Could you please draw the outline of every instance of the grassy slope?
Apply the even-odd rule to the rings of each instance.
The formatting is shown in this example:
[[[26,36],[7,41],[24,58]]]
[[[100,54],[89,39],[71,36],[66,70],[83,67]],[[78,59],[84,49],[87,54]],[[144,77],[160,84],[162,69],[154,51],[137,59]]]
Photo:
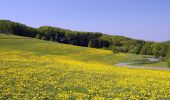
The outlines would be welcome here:
[[[143,57],[142,55],[128,54],[114,54],[110,51],[106,50],[102,50],[90,48],[75,46],[53,42],[34,39],[29,38],[21,37],[10,35],[11,36],[4,35],[0,35],[0,39],[1,50],[2,51],[18,50],[26,52],[31,52],[38,56],[45,55],[51,55],[60,56],[60,55],[69,57],[73,59],[78,60],[90,62],[99,62],[107,64],[111,64],[111,65],[115,64],[119,62],[125,62],[132,61],[140,59],[144,58]],[[2,38],[8,38],[6,39],[1,39]],[[15,39],[10,39],[13,38]]]
[[[158,62],[160,63],[147,64],[140,65],[140,66],[149,67],[156,67],[165,68],[169,68],[168,64],[166,63],[168,62]]]
[[[0,34],[1,44],[1,50],[19,50],[28,52],[32,52],[37,55],[41,56],[42,55],[56,55],[60,56],[60,55],[69,57],[73,59],[78,60],[90,62],[98,62],[113,65],[117,63],[124,62],[132,62],[138,60],[144,59],[144,57],[149,57],[148,55],[144,55],[126,54],[121,54],[123,53],[117,54],[113,54],[111,51],[103,50],[96,49],[83,47],[75,46],[53,42],[34,39],[22,37],[11,35],[9,36]],[[159,63],[147,64],[141,65],[139,66],[164,67],[168,67],[166,62],[161,62]],[[6,39],[1,39],[3,38],[8,38]],[[11,39],[12,38],[14,39]],[[22,39],[23,38],[25,39]]]
[[[128,54],[113,54],[109,51],[105,50],[93,49],[75,46],[33,39],[28,39],[20,37],[17,40],[15,36],[4,36],[7,38],[11,37],[14,39],[0,39],[0,99],[4,99],[8,98],[15,99],[25,99],[23,98],[32,99],[54,99],[58,98],[60,100],[65,99],[69,99],[73,100],[77,98],[78,99],[92,99],[101,100],[110,98],[125,99],[157,99],[170,98],[170,93],[169,89],[170,85],[170,76],[169,71],[165,71],[142,69],[138,69],[122,68],[113,66],[113,64],[120,62],[131,61],[136,59],[140,59],[144,56],[140,56]],[[4,37],[2,34],[0,37]]]

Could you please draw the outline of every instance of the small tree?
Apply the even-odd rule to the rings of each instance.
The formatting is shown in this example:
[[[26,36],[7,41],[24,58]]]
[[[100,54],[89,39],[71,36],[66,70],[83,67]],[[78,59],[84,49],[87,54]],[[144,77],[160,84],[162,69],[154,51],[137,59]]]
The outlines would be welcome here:
[[[156,45],[155,43],[152,49],[152,52],[155,57],[157,57],[161,56],[160,53],[161,49],[161,45],[157,43]]]
[[[88,46],[88,47],[92,47],[93,49],[94,46],[92,40],[90,40]]]
[[[113,53],[117,53],[118,51],[115,46],[113,46],[113,45],[109,47],[110,51],[111,49]]]
[[[41,39],[42,38],[40,34],[37,34],[36,37],[37,39]]]

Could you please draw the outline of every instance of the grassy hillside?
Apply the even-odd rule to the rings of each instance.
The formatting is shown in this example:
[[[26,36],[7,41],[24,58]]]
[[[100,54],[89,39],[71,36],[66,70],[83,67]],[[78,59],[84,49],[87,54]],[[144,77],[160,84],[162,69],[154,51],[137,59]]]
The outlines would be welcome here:
[[[0,99],[27,99],[39,99],[50,100],[54,99],[63,100],[68,99],[72,100],[79,99],[83,99],[87,100],[91,99],[102,100],[111,98],[116,99],[170,99],[170,93],[169,89],[170,85],[170,75],[169,71],[154,70],[144,69],[133,69],[122,67],[117,67],[113,65],[119,62],[122,62],[138,60],[143,58],[143,56],[128,54],[114,54],[110,51],[104,50],[87,48],[57,43],[44,41],[35,39],[12,36],[8,36],[0,35]]]
[[[44,40],[49,41],[57,42],[61,43],[74,45],[86,47],[97,48],[105,48],[111,50],[116,53],[118,52],[125,53],[141,54],[146,55],[153,55],[156,57],[167,57],[168,51],[170,50],[168,50],[170,46],[168,43],[161,43],[149,41],[139,40],[126,37],[122,36],[119,36],[104,34],[100,32],[89,32],[75,31],[61,28],[49,26],[42,26],[38,28],[34,28],[20,23],[8,20],[0,20],[0,33],[7,34],[11,33],[11,34],[15,35],[20,36],[35,38]]]
[[[128,54],[119,53],[121,54],[114,54],[110,51],[108,50],[96,49],[83,47],[75,46],[53,42],[49,42],[41,40],[28,38],[11,35],[5,35],[1,34],[0,37],[1,52],[2,51],[6,51],[17,50],[27,52],[32,52],[34,55],[39,56],[47,55],[58,56],[66,56],[71,58],[72,59],[83,61],[92,62],[97,62],[114,65],[115,64],[119,62],[127,62],[136,60],[141,59],[146,56],[142,55]]]

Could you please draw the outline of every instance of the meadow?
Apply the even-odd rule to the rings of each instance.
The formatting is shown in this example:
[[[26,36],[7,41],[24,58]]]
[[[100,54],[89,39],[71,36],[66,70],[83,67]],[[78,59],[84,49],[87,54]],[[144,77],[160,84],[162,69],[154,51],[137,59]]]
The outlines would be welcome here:
[[[170,71],[143,69],[120,67],[113,65],[120,62],[129,62],[144,58],[142,55],[126,54],[121,53],[119,54],[114,54],[108,50],[96,49],[88,48],[57,43],[53,42],[15,36],[6,36],[0,35],[0,100],[24,100],[22,99],[30,100],[71,100],[122,100],[127,99],[138,100],[136,99],[147,100],[149,99],[154,100],[159,99],[166,100],[170,99]]]

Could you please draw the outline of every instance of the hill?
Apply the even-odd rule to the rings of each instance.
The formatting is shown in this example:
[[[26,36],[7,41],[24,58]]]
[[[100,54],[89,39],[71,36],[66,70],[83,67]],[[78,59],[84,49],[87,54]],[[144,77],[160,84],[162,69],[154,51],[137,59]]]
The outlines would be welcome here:
[[[79,46],[95,48],[103,48],[111,50],[116,53],[121,52],[126,53],[130,53],[148,55],[154,55],[157,57],[161,57],[159,56],[166,57],[167,53],[168,53],[168,49],[170,46],[169,44],[164,43],[160,43],[149,41],[138,40],[129,38],[122,36],[117,36],[104,34],[100,32],[88,32],[74,31],[66,29],[59,28],[50,26],[44,26],[37,28],[33,28],[20,23],[14,22],[7,20],[0,20],[0,33],[4,33],[6,34],[11,33],[15,35],[27,37],[36,38],[44,40],[62,43],[66,44],[70,44]]]
[[[37,55],[56,55],[54,56],[60,55],[69,57],[73,59],[82,61],[91,62],[100,62],[105,64],[112,65],[123,62],[132,62],[144,60],[145,58],[150,57],[152,58],[154,56],[148,55],[139,55],[127,53],[113,53],[112,51],[103,49],[97,49],[84,47],[78,46],[74,46],[67,44],[58,43],[54,42],[41,40],[29,38],[27,37],[18,36],[14,35],[10,35],[0,34],[1,46],[1,50],[4,50],[2,49],[7,48],[11,50],[21,50],[27,52],[32,52]],[[159,62],[154,65],[158,65],[155,67],[165,67],[166,65],[167,64],[163,64],[162,66],[159,66]],[[152,66],[152,64],[146,64],[146,66]],[[161,65],[162,63],[163,62],[160,62]],[[80,56],[82,57],[79,57]]]
[[[111,99],[170,99],[169,93],[170,81],[169,82],[170,75],[169,71],[154,70],[144,69],[138,69],[122,67],[117,67],[112,64],[124,61],[131,61],[145,57],[141,55],[118,53],[120,54],[114,54],[110,51],[106,50],[75,46],[71,45],[58,43],[49,41],[45,41],[36,39],[1,34],[0,45],[1,46],[0,51],[0,99],[43,99],[48,100],[57,99],[62,100],[68,99],[72,100],[81,99],[94,99],[98,100]]]
[[[113,65],[119,62],[128,62],[142,59],[146,55],[139,55],[126,53],[120,53],[112,54],[114,53],[109,50],[99,49],[88,48],[86,47],[67,45],[69,44],[64,44],[48,41],[41,40],[29,38],[19,36],[11,35],[0,34],[0,37],[1,51],[6,51],[6,49],[10,49],[7,51],[14,50],[21,50],[25,52],[32,52],[36,55],[38,56],[45,55],[56,55],[54,56],[60,55],[69,57],[76,60],[91,62],[99,62],[107,64]],[[79,57],[80,56],[82,57]],[[128,58],[130,59],[127,59]]]

